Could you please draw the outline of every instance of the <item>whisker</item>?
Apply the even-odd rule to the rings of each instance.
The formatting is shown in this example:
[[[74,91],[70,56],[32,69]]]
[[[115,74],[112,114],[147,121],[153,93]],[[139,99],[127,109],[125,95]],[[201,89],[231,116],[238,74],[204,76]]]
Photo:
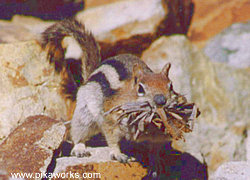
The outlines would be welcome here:
[[[131,125],[135,123],[137,121],[141,119],[141,118],[147,114],[147,112],[143,112],[135,118],[129,125]]]

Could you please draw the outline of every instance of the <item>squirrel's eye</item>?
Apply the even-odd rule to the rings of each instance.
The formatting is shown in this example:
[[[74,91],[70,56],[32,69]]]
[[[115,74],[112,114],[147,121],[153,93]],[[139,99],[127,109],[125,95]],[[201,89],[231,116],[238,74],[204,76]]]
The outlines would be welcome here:
[[[139,84],[138,89],[138,96],[144,96],[145,95],[145,91],[143,86],[140,82]]]

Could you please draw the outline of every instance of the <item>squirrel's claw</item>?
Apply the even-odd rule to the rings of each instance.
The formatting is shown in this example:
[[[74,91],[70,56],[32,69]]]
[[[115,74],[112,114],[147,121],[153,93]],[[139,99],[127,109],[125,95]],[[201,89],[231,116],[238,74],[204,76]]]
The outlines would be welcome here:
[[[72,156],[81,157],[87,157],[91,156],[91,153],[90,152],[86,150],[86,148],[85,144],[81,143],[77,144],[76,144],[72,150],[71,153]]]

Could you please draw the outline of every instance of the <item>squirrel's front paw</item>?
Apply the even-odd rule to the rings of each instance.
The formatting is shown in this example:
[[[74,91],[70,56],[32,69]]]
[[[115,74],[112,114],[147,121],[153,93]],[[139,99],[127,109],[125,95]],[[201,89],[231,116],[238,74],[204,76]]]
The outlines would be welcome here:
[[[81,143],[77,144],[76,144],[72,150],[71,153],[72,156],[83,157],[87,157],[91,156],[91,153],[90,152],[86,150],[86,148],[85,144]]]
[[[127,163],[129,159],[130,158],[126,155],[122,153],[111,153],[110,155],[112,160],[116,160],[122,163]]]
[[[116,160],[122,163],[127,163],[131,161],[135,161],[135,159],[131,157],[131,158],[124,154],[118,151],[112,151],[110,154],[112,160]]]

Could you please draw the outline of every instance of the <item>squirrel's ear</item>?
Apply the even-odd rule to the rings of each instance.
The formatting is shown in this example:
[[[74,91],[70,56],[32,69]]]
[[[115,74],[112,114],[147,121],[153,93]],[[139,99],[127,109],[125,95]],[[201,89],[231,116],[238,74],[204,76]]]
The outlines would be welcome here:
[[[171,67],[171,63],[167,63],[163,68],[161,72],[161,73],[167,77],[168,77],[170,68]]]
[[[134,63],[133,70],[133,76],[136,80],[136,81],[141,79],[143,75],[143,69],[141,65],[137,63],[135,65]]]

